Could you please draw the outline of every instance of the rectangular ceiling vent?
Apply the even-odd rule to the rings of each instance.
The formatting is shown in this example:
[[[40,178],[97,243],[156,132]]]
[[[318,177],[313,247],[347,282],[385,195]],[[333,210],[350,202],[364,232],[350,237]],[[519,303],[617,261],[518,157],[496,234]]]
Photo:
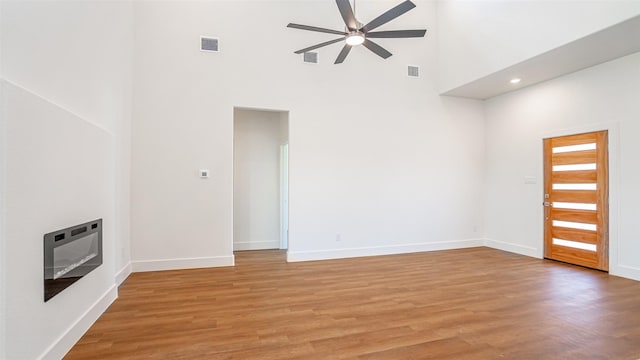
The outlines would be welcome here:
[[[217,38],[211,37],[201,36],[201,51],[210,52],[219,52],[219,39]]]
[[[418,66],[410,65],[408,67],[408,76],[411,77],[419,77],[419,68]]]
[[[317,64],[319,59],[318,58],[318,53],[316,52],[305,52],[303,55],[303,60],[306,64],[307,63]]]

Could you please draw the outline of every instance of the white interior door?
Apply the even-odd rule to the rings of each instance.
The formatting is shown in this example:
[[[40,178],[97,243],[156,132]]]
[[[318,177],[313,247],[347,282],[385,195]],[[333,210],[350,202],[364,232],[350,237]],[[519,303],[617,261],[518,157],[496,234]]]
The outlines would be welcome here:
[[[288,249],[288,243],[289,213],[288,209],[289,197],[289,187],[288,183],[289,177],[289,153],[288,144],[283,144],[280,148],[280,225],[280,249]]]

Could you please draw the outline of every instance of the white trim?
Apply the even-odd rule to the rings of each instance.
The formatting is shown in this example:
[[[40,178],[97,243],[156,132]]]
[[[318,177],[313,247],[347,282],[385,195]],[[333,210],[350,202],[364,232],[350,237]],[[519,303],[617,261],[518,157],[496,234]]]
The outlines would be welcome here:
[[[273,112],[284,113],[288,114],[291,112],[288,110],[280,109],[276,109],[267,107],[263,107],[243,106],[233,106],[232,111],[239,110],[260,111],[269,112]]]
[[[114,283],[96,302],[94,302],[85,313],[81,316],[42,353],[38,358],[40,360],[55,360],[63,358],[66,354],[116,299],[118,295],[117,291],[117,287]]]
[[[287,262],[293,262],[323,260],[357,257],[385,255],[444,250],[477,247],[483,246],[483,239],[466,239],[468,240],[447,241],[424,243],[418,243],[368,247],[321,250],[303,251],[293,251],[289,250],[287,253]]]
[[[280,240],[279,249],[288,249],[289,210],[289,143],[280,144],[280,174],[279,178],[280,182],[280,219],[279,223],[280,227]],[[288,127],[288,118],[287,120],[287,129]]]
[[[484,238],[484,246],[513,253],[519,254],[532,257],[539,258],[543,258],[537,248],[525,246],[519,244],[511,243],[490,239]]]
[[[606,123],[596,123],[592,124],[584,125],[568,128],[557,129],[549,131],[545,131],[542,135],[542,139],[545,139],[557,137],[574,135],[579,134],[595,132],[608,130],[610,131],[612,130],[617,131],[619,124],[616,122],[608,122]]]
[[[610,267],[610,275],[613,275],[630,279],[640,281],[640,268],[629,266],[623,265],[619,265],[614,267]]]
[[[161,271],[168,270],[175,270],[195,268],[221,267],[228,266],[234,266],[234,255],[229,256],[220,256],[212,257],[190,258],[169,259],[159,260],[147,260],[131,261],[131,267],[133,272]]]
[[[608,219],[609,253],[609,262],[610,274],[612,268],[627,268],[623,265],[619,265],[619,222],[620,206],[621,202],[618,195],[619,193],[621,177],[620,166],[621,163],[620,158],[620,123],[617,122],[610,125],[608,131],[608,175],[609,181],[608,185],[609,193],[608,199],[609,207]],[[640,280],[640,274],[636,273],[635,277],[630,275],[631,279]]]
[[[270,240],[268,241],[256,241],[238,242],[234,242],[234,251],[257,250],[276,249],[280,249],[280,240]]]
[[[119,271],[115,274],[115,280],[116,286],[120,286],[129,276],[132,272],[132,267],[131,262],[129,262]]]
[[[8,120],[6,112],[7,104],[6,82],[0,77],[0,359],[6,358],[6,320],[7,312],[6,301],[7,297],[6,286],[6,276],[7,272],[6,265],[6,215],[7,211],[6,204],[6,171],[7,137],[6,133],[7,129]]]

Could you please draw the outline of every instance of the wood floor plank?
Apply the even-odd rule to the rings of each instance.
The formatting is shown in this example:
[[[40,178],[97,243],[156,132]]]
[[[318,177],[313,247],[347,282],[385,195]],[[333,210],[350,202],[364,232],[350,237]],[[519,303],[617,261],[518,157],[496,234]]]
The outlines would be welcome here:
[[[488,248],[472,248],[446,251],[297,263],[286,263],[284,251],[253,251],[236,253],[236,267],[140,273],[133,273],[119,289],[119,297],[71,350],[64,359],[437,359],[623,359],[636,360],[640,358],[640,282],[620,278],[597,271],[546,260],[535,259]]]

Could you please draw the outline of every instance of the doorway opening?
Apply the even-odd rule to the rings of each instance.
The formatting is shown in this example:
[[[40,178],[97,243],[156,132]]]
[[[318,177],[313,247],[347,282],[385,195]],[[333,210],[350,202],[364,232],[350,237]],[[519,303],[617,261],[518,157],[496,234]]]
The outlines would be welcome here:
[[[588,133],[544,139],[544,256],[549,259],[556,260],[604,271],[608,271],[609,244],[608,235],[608,131],[601,131]]]
[[[234,111],[233,202],[233,251],[277,249],[288,249],[288,174],[289,158],[288,135],[288,111],[278,111],[235,107]]]

